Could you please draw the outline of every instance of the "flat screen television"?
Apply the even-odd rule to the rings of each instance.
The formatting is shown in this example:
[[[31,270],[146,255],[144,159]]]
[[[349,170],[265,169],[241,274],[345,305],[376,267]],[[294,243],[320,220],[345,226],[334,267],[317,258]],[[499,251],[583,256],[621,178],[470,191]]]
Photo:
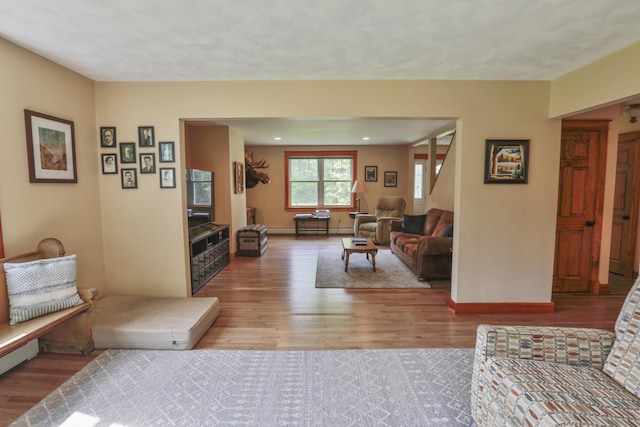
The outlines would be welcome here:
[[[195,169],[186,169],[187,201],[187,207],[188,225],[190,229],[198,227],[205,224],[213,223],[215,221],[214,172]]]

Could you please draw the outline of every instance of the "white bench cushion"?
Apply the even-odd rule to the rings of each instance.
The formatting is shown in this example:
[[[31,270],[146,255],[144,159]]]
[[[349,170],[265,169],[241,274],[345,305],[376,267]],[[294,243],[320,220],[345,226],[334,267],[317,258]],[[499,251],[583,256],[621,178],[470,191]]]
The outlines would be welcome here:
[[[92,333],[96,348],[160,349],[183,350],[193,348],[219,315],[219,303],[217,298],[156,298],[140,296],[109,295],[97,302],[97,307],[92,313]]]

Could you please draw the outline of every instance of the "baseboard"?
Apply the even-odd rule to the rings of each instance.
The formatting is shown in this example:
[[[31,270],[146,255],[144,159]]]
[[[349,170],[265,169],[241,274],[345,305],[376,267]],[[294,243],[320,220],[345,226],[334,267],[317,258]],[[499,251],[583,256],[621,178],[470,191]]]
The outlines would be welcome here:
[[[499,314],[538,313],[553,313],[555,304],[553,302],[543,303],[457,303],[450,298],[449,297],[448,307],[453,310],[455,314]]]
[[[38,339],[35,339],[28,342],[28,343],[14,351],[0,358],[0,375],[1,375],[22,364],[32,359],[37,356],[39,350],[38,345]]]

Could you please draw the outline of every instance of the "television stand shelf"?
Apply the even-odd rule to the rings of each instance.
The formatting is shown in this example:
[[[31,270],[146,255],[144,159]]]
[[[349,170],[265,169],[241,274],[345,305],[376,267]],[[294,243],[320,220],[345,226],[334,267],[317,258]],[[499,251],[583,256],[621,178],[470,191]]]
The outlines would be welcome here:
[[[229,249],[229,225],[207,224],[189,230],[189,237],[191,261],[191,281],[192,295],[194,294],[225,267],[229,264],[230,260]]]

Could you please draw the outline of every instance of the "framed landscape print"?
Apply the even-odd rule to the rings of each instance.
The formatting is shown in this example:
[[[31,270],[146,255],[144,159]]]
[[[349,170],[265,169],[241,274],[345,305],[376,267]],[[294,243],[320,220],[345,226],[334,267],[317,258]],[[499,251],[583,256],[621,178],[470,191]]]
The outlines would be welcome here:
[[[377,182],[377,166],[365,166],[365,182]]]
[[[74,122],[62,119],[28,110],[24,110],[26,128],[27,150],[29,173],[29,179],[31,183],[77,183],[75,151]]]
[[[485,170],[484,183],[519,184],[527,184],[528,178],[529,140],[486,140],[485,155]]]

